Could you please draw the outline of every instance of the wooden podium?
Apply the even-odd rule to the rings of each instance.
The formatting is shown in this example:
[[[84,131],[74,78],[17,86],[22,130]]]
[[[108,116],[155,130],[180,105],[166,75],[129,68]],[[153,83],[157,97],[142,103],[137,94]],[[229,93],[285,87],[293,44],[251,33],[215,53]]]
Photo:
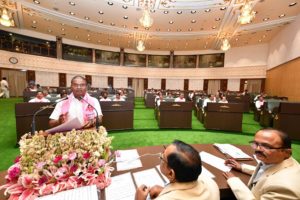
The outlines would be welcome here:
[[[300,120],[300,103],[285,102],[281,102],[279,106],[278,112],[279,113],[275,115],[273,122],[273,128],[281,130],[285,132],[289,135],[291,139],[296,140],[300,140],[300,128],[299,124]]]
[[[133,116],[134,106],[133,101],[120,101],[116,102],[112,101],[101,101],[100,103],[103,115],[102,125],[109,131],[112,130],[118,130],[133,129]]]
[[[15,106],[16,125],[17,141],[18,143],[20,139],[25,133],[31,132],[31,126],[34,113],[44,106],[48,106],[52,103],[18,103]],[[55,107],[51,107],[44,110],[37,114],[36,119],[35,117],[36,125],[36,131],[43,130],[47,130],[49,127],[49,118],[54,108]]]
[[[192,128],[192,116],[193,102],[161,102],[160,107],[159,105],[158,119],[157,117],[158,121],[159,128],[183,128],[188,129]]]
[[[242,130],[242,121],[243,115],[244,105],[240,103],[228,103],[224,104],[220,103],[208,103],[206,109],[206,111],[204,119],[204,127],[207,129],[221,130],[230,131],[234,131],[241,132]]]

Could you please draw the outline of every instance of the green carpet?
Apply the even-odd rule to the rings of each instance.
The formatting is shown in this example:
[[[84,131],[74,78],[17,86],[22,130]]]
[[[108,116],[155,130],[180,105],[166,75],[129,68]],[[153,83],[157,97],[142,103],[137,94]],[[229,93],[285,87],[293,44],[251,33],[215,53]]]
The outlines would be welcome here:
[[[134,119],[134,130],[128,131],[112,131],[108,134],[115,137],[112,144],[114,149],[122,149],[145,146],[168,144],[175,139],[179,139],[189,143],[221,143],[242,144],[247,145],[248,141],[252,140],[255,132],[261,128],[258,123],[253,120],[253,113],[248,113],[243,115],[242,133],[227,132],[221,131],[206,131],[202,124],[198,121],[194,115],[192,118],[192,129],[188,130],[176,129],[166,129],[160,130],[155,119],[153,109],[145,108],[143,98],[136,98],[135,102]],[[19,149],[15,147],[16,141],[15,118],[14,107],[15,103],[23,101],[20,99],[13,98],[8,100],[4,99],[0,99],[0,171],[7,169],[12,164],[14,159],[19,153]],[[293,156],[300,162],[300,143],[293,143]]]

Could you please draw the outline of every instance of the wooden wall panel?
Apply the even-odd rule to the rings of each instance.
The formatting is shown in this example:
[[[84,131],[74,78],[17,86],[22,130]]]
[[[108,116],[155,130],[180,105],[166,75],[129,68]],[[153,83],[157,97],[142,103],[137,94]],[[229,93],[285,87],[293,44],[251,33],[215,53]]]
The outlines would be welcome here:
[[[267,71],[267,77],[265,83],[265,92],[269,95],[285,96],[289,98],[290,101],[300,101],[300,58],[297,58]]]
[[[161,88],[162,90],[166,90],[166,79],[161,79]]]
[[[36,79],[35,78],[35,71],[31,70],[27,70],[26,73],[26,78],[27,82],[34,81],[34,83]]]
[[[59,73],[59,87],[66,87],[67,86],[66,81],[67,81],[66,74],[67,73]]]

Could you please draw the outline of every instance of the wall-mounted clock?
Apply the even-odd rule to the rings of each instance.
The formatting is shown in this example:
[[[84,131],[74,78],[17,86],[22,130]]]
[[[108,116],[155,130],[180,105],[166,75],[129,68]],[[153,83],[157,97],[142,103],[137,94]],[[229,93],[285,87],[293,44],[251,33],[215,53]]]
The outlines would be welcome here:
[[[9,60],[9,62],[13,64],[17,64],[18,63],[18,59],[15,57],[10,57]]]

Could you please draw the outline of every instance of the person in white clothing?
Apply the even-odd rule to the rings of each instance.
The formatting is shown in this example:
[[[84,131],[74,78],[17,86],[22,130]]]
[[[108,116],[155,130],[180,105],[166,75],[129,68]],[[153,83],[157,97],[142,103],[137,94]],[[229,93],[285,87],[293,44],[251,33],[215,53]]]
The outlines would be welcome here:
[[[256,102],[255,103],[256,108],[259,112],[260,111],[264,104],[264,100],[263,96],[260,96]]]
[[[109,99],[108,97],[108,93],[107,92],[103,92],[102,97],[101,95],[100,101],[111,101],[110,97]]]
[[[10,97],[9,92],[9,88],[8,83],[6,79],[6,77],[3,77],[1,81],[1,90],[0,97],[8,98]]]
[[[44,95],[42,91],[38,91],[35,98],[32,99],[28,102],[31,103],[37,103],[46,102],[50,102],[48,99],[44,98]]]
[[[81,76],[74,76],[71,81],[71,89],[72,93],[68,97],[67,99],[58,103],[50,116],[50,120],[49,123],[50,127],[54,127],[76,118],[78,118],[83,128],[89,128],[95,126],[97,113],[96,113],[95,109],[97,110],[100,122],[103,116],[99,102],[96,98],[90,96],[87,92],[87,83],[85,78]]]
[[[208,95],[208,99],[207,97],[203,102],[202,108],[204,109],[207,105],[207,103],[215,103],[216,101],[215,100],[215,96],[213,94],[209,94],[211,95]]]
[[[186,101],[184,97],[184,93],[180,93],[179,97],[175,98],[175,100],[173,101],[178,102],[185,102]]]
[[[112,100],[115,101],[124,101],[126,100],[122,98],[120,93],[116,93],[116,95],[114,99]]]

